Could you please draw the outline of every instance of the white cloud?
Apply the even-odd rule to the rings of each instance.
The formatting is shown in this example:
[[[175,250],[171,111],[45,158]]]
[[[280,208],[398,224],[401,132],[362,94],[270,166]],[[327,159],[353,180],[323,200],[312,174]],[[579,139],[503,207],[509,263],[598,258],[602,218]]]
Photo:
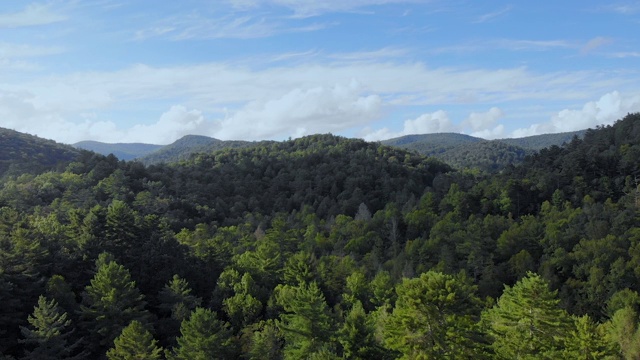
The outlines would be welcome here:
[[[149,125],[136,125],[127,130],[127,135],[128,141],[137,142],[141,142],[150,141],[147,139],[153,139],[153,144],[168,144],[186,135],[195,134],[212,133],[212,123],[206,121],[201,111],[195,109],[189,110],[184,105],[174,105],[166,112],[162,114],[156,123]]]
[[[380,97],[376,95],[363,95],[359,84],[355,80],[348,84],[339,84],[329,87],[321,86],[308,89],[294,89],[279,97],[263,101],[253,101],[232,116],[220,122],[220,129],[214,133],[217,138],[226,139],[280,139],[287,136],[297,137],[310,134],[324,132],[336,132],[355,126],[364,124],[379,117],[382,103]]]
[[[341,0],[325,0],[321,1],[313,0],[228,0],[235,7],[242,10],[253,9],[262,5],[275,5],[285,7],[293,11],[294,17],[303,18],[321,15],[325,13],[354,11],[365,7],[389,4],[414,3],[426,3],[430,1],[426,0],[351,0],[347,1]]]
[[[32,26],[43,25],[64,21],[67,17],[52,10],[52,6],[49,4],[30,4],[22,11],[11,13],[0,13],[0,28],[12,28]]]
[[[220,15],[193,13],[179,14],[162,20],[148,27],[139,30],[134,33],[134,40],[144,40],[157,37],[164,38],[174,41],[198,39],[219,39],[223,38],[238,39],[251,39],[268,37],[278,34],[316,31],[326,28],[328,24],[306,24],[302,26],[295,24],[282,22],[282,19],[267,15],[255,16],[232,14]]]
[[[613,91],[604,95],[597,100],[586,103],[580,110],[570,109],[565,109],[560,111],[556,114],[546,123],[536,123],[527,128],[523,128],[513,131],[512,137],[521,137],[549,133],[553,133],[573,131],[596,127],[599,125],[609,125],[622,118],[628,113],[636,112],[640,112],[640,94],[635,94],[623,95],[617,91]]]
[[[502,136],[504,132],[504,126],[501,124],[496,125],[497,121],[504,116],[504,112],[497,107],[493,107],[486,112],[473,112],[463,121],[456,125],[450,118],[447,112],[440,110],[430,113],[425,113],[414,119],[405,120],[401,131],[395,132],[387,128],[373,130],[369,128],[365,128],[360,134],[365,140],[372,141],[382,140],[415,134],[442,133],[449,132],[470,133],[470,135],[487,139],[493,139]]]
[[[468,127],[475,131],[479,131],[484,130],[496,123],[498,119],[504,117],[504,112],[500,109],[496,107],[492,107],[489,111],[482,113],[472,112],[469,116],[463,123],[463,127]]]
[[[12,43],[0,42],[0,58],[21,58],[36,57],[57,54],[61,53],[65,50],[61,47],[55,46],[36,46],[24,44],[16,44]]]
[[[366,141],[376,141],[399,137],[406,135],[417,134],[452,132],[458,131],[458,127],[452,123],[446,111],[439,110],[432,113],[426,113],[421,115],[414,119],[408,119],[404,121],[404,125],[401,131],[395,132],[385,127],[374,131],[368,128],[364,129],[361,135]]]
[[[588,53],[598,48],[608,44],[614,41],[610,38],[600,36],[594,38],[590,40],[582,47],[581,52],[584,54]]]
[[[474,23],[483,23],[487,22],[504,15],[511,11],[513,7],[509,5],[501,9],[488,13],[482,15],[478,17],[474,20]]]
[[[132,121],[142,124],[134,140],[149,142],[173,141],[186,131],[229,139],[283,138],[319,132],[336,132],[365,126],[396,106],[437,106],[442,109],[462,104],[498,104],[518,100],[554,101],[579,100],[615,86],[622,87],[637,82],[634,76],[583,71],[561,73],[535,74],[522,67],[506,69],[478,69],[430,68],[421,63],[402,63],[366,61],[357,53],[339,62],[313,62],[292,66],[264,67],[262,62],[252,67],[252,63],[239,64],[209,63],[188,66],[156,67],[140,64],[116,71],[92,71],[14,81],[6,77],[0,83],[0,94],[11,94],[13,103],[4,105],[6,116],[0,117],[0,126],[10,127],[66,142],[88,139],[105,141],[107,136],[116,142],[134,138],[128,131]],[[453,129],[442,114],[407,120],[407,131],[463,131],[488,137],[495,136],[502,130],[490,120],[500,114],[494,110],[485,115],[472,114],[464,127]],[[163,111],[167,111],[166,103],[182,105],[184,111],[168,111],[174,118],[191,119],[178,124],[170,121],[155,125]],[[400,130],[368,131],[370,138],[382,138],[383,134],[404,133]],[[137,119],[114,118],[112,114],[121,114],[136,108]],[[171,139],[160,134],[160,129],[166,127],[175,133]],[[33,108],[35,115],[23,116],[20,106]],[[86,118],[83,113],[95,113],[96,117]],[[429,119],[438,119],[436,123],[423,122]],[[107,134],[96,129],[111,129]],[[228,109],[226,118],[221,108]]]

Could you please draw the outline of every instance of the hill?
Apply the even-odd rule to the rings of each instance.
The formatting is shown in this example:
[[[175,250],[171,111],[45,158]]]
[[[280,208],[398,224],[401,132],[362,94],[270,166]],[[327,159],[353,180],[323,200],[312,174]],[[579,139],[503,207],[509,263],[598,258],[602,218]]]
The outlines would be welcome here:
[[[80,151],[70,146],[62,144],[49,140],[7,129],[0,128],[0,177],[29,173],[34,174],[63,167],[80,156]]]
[[[493,172],[501,170],[507,166],[521,163],[527,155],[530,155],[541,149],[555,145],[558,146],[570,141],[574,136],[583,137],[586,130],[554,134],[548,134],[519,138],[514,138],[494,140],[487,140],[462,134],[450,133],[427,134],[421,135],[409,135],[380,142],[383,144],[415,151],[423,155],[435,157],[459,169],[472,168]]]
[[[627,346],[637,337],[640,278],[640,114],[630,114],[613,125],[595,128],[563,145],[546,148],[497,173],[455,171],[439,160],[395,147],[329,135],[315,135],[293,140],[196,154],[183,161],[147,166],[85,151],[67,167],[36,175],[7,177],[0,188],[0,333],[0,357],[16,358],[49,345],[38,341],[38,331],[57,330],[56,349],[66,357],[103,359],[109,347],[142,337],[150,350],[160,345],[171,355],[185,350],[187,344],[215,337],[224,349],[215,348],[203,357],[254,358],[310,358],[351,358],[353,354],[366,359],[425,358],[487,358],[508,346],[529,358],[573,359],[596,348],[597,358],[638,358],[637,348]],[[535,320],[538,331],[523,339],[521,325]],[[513,146],[505,143],[484,141],[466,146]],[[154,329],[153,335],[135,327],[143,323]]]
[[[95,152],[100,154],[107,155],[112,154],[122,160],[132,160],[144,156],[157,150],[163,147],[162,145],[147,144],[141,143],[106,143],[94,141],[82,141],[72,145],[74,147]]]
[[[572,140],[575,135],[579,138],[583,138],[587,130],[581,130],[579,131],[567,132],[550,134],[546,134],[517,138],[505,138],[496,140],[507,144],[516,146],[530,150],[538,150],[549,147],[554,145],[559,146]]]
[[[153,164],[177,162],[188,159],[192,154],[199,153],[207,153],[226,148],[242,148],[256,145],[256,142],[240,141],[225,141],[205,136],[192,135],[188,135],[179,139],[173,143],[163,147],[153,152],[138,158],[138,160],[147,165]]]

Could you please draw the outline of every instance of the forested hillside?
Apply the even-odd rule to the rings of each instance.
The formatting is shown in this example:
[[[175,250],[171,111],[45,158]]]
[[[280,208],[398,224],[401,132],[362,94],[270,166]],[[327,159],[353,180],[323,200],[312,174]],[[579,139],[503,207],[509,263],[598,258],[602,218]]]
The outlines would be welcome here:
[[[241,148],[248,147],[258,144],[254,142],[242,141],[225,141],[205,136],[187,135],[176,141],[155,151],[138,158],[139,161],[147,165],[162,163],[170,163],[188,159],[192,154],[201,153],[208,153],[227,148]]]
[[[0,128],[0,178],[9,175],[19,175],[25,173],[33,174],[48,170],[53,170],[59,167],[65,168],[66,164],[78,157],[81,152],[72,147],[34,136],[7,129]]]
[[[550,147],[497,174],[475,171],[456,171],[438,160],[381,144],[324,135],[195,155],[181,162],[148,166],[85,152],[64,168],[39,174],[9,176],[2,182],[0,201],[0,357],[21,359],[74,358],[216,359],[632,359],[640,357],[639,313],[640,309],[640,189],[637,177],[640,170],[640,114],[631,114],[613,125],[595,129],[563,146]]]
[[[510,138],[494,140],[487,140],[462,134],[446,133],[415,135],[409,135],[380,142],[383,144],[415,151],[426,156],[432,156],[458,169],[474,169],[489,172],[497,172],[508,166],[520,164],[527,155],[531,155],[544,148],[561,145],[571,141],[574,137],[583,138],[585,131],[576,131],[556,134],[547,134],[518,138]]]

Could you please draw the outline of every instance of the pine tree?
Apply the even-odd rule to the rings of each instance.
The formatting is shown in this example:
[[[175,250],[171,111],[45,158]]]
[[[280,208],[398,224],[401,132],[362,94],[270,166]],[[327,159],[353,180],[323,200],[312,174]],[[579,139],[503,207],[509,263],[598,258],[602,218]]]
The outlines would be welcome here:
[[[250,360],[278,360],[283,358],[282,349],[283,341],[284,343],[283,335],[273,320],[271,319],[266,321],[261,321],[251,325],[243,330],[244,334],[249,338],[245,353],[245,357]]]
[[[435,359],[448,358],[482,358],[484,353],[482,340],[475,326],[480,313],[480,303],[475,294],[475,288],[465,277],[448,275],[433,271],[429,271],[418,278],[406,279],[395,288],[398,296],[395,307],[386,322],[384,336],[387,347],[401,352],[405,358]]]
[[[605,324],[607,334],[607,338],[616,352],[620,354],[622,358],[631,360],[640,358],[640,328],[638,322],[639,317],[637,312],[632,306],[628,306],[616,311],[610,321]]]
[[[114,261],[104,261],[107,256],[103,253],[96,262],[98,266],[97,271],[89,286],[86,287],[80,312],[84,327],[89,331],[91,345],[98,345],[105,350],[131,321],[136,320],[146,323],[149,317],[149,313],[144,308],[146,304],[144,297],[136,287],[135,282],[131,280],[128,270]]]
[[[71,334],[75,331],[71,327],[71,323],[66,312],[62,311],[55,300],[48,301],[44,296],[40,296],[38,300],[38,305],[34,307],[33,314],[28,316],[29,327],[21,327],[21,333],[25,339],[19,341],[25,344],[25,355],[22,359],[29,360],[50,360],[79,358],[85,355],[81,354],[73,358],[72,354],[79,345],[79,341],[71,344],[69,342]]]
[[[173,342],[178,334],[181,322],[188,318],[192,311],[201,304],[202,299],[191,294],[191,289],[187,281],[181,278],[177,275],[174,275],[172,280],[159,292],[158,297],[160,304],[158,307],[167,317],[161,319],[158,323],[158,330],[161,335]]]
[[[561,357],[560,350],[563,345],[564,337],[569,328],[569,318],[565,311],[560,308],[556,291],[551,291],[546,283],[539,275],[529,272],[527,276],[511,287],[507,287],[495,306],[483,314],[483,318],[488,326],[488,331],[493,337],[493,349],[499,359],[556,359]]]
[[[180,322],[188,317],[192,310],[201,305],[202,299],[191,294],[191,289],[188,282],[184,279],[180,278],[176,273],[168,284],[162,289],[158,295],[158,297],[161,303],[159,306],[160,309],[171,314],[171,318]],[[180,309],[186,309],[189,311],[185,314]]]
[[[565,337],[565,347],[563,351],[563,358],[567,359],[582,360],[594,360],[606,358],[612,354],[601,330],[588,315],[578,317],[573,316],[573,328],[569,334]]]
[[[157,346],[157,342],[149,331],[139,321],[135,320],[123,329],[121,334],[114,340],[114,347],[109,350],[106,355],[109,360],[157,360],[162,359],[162,348]]]
[[[284,335],[286,342],[284,351],[287,358],[300,359],[306,358],[325,347],[330,342],[331,334],[331,320],[324,296],[315,282],[308,285],[304,283],[296,287],[285,285],[276,287],[276,302],[283,307],[285,312],[280,315],[281,320],[279,326]]]
[[[344,358],[357,360],[360,359],[379,359],[384,358],[384,350],[376,340],[374,335],[375,331],[374,324],[364,310],[361,303],[356,300],[346,317],[343,325],[338,332],[338,340],[342,346]]]
[[[235,358],[237,349],[233,336],[228,324],[218,319],[213,311],[203,308],[196,308],[189,318],[183,321],[180,331],[181,335],[177,340],[178,346],[174,348],[173,352],[168,354],[168,359],[183,360],[201,360],[230,359]]]

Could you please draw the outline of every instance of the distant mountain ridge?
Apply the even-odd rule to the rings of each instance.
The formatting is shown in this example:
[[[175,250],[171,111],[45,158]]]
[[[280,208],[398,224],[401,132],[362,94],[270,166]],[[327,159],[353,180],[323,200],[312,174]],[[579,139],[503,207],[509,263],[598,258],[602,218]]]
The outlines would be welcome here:
[[[435,157],[457,168],[476,168],[488,171],[497,171],[509,165],[514,165],[522,162],[526,156],[532,154],[541,149],[556,145],[559,146],[576,136],[581,139],[587,130],[580,131],[538,135],[520,138],[512,138],[489,140],[462,134],[452,133],[440,133],[416,135],[409,135],[382,141],[384,145],[393,146],[415,151],[423,155]]]
[[[159,145],[140,143],[106,143],[95,141],[82,141],[72,145],[74,147],[95,152],[100,154],[107,155],[112,154],[122,160],[132,160],[141,157],[158,150],[163,147],[163,145]]]
[[[186,160],[193,154],[198,153],[207,153],[226,148],[241,148],[253,146],[259,144],[258,142],[240,141],[231,140],[227,141],[199,135],[186,135],[173,143],[165,146],[155,151],[137,159],[146,165],[175,162]]]
[[[540,135],[511,139],[488,140],[463,134],[453,133],[416,134],[380,141],[381,144],[413,151],[426,156],[433,156],[457,168],[476,168],[489,171],[499,170],[509,165],[514,165],[523,161],[525,157],[541,149],[554,145],[561,145],[565,142],[570,141],[574,136],[583,137],[586,130],[572,132]],[[187,160],[195,153],[208,153],[227,148],[246,148],[274,142],[270,141],[255,142],[236,140],[221,140],[207,136],[195,135],[187,135],[166,146],[149,144],[131,143],[110,144],[91,141],[85,141],[74,144],[75,147],[90,150],[105,155],[112,154],[123,160],[137,160],[146,165],[177,162]]]

